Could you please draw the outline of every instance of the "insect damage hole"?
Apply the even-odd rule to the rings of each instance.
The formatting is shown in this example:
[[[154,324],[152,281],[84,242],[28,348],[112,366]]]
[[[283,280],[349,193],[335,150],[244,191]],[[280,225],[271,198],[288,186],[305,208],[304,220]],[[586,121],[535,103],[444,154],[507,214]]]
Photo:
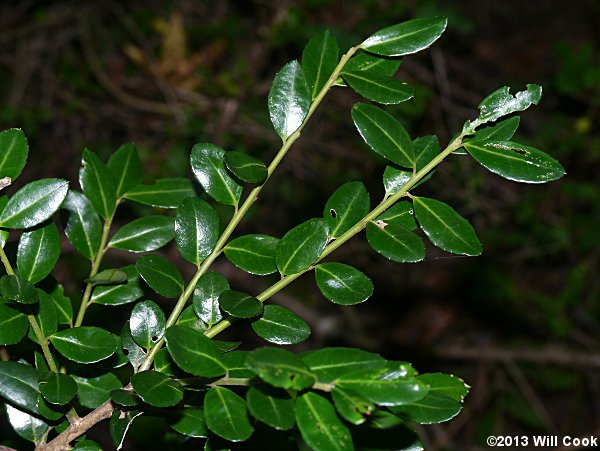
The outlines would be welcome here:
[[[330,209],[330,211],[329,212],[332,218],[335,219],[337,218],[337,213],[335,209]]]

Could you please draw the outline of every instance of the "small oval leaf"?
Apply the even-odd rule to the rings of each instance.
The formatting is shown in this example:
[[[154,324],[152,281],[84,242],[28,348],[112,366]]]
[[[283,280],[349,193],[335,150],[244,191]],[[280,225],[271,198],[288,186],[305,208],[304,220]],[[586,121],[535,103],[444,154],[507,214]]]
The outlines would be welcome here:
[[[289,430],[295,425],[295,405],[294,401],[286,391],[265,386],[251,386],[246,395],[246,400],[248,409],[253,417],[275,429],[280,430]]]
[[[129,323],[131,335],[138,345],[144,348],[149,348],[155,345],[157,341],[161,339],[164,333],[166,321],[164,313],[160,307],[154,301],[145,301],[136,304],[132,311]]]
[[[184,286],[183,278],[175,266],[170,261],[159,255],[154,254],[143,256],[136,261],[136,269],[144,280],[156,293],[169,298],[173,298],[178,296],[182,293]]]
[[[252,435],[254,429],[248,418],[245,400],[232,391],[223,387],[218,386],[210,389],[206,394],[204,400],[204,409],[206,424],[212,432],[225,439],[234,442],[244,441]]]
[[[266,180],[268,173],[267,168],[263,162],[251,156],[241,152],[231,151],[225,153],[225,163],[228,169],[239,179],[249,183],[261,183]]]
[[[200,277],[193,294],[193,307],[196,315],[210,327],[222,319],[222,316],[219,307],[219,295],[230,288],[228,281],[223,275],[217,272],[208,272]]]
[[[127,283],[108,286],[98,286],[94,288],[91,299],[91,302],[104,305],[120,305],[136,301],[143,296],[143,291],[139,284],[139,274],[134,265],[130,265],[119,269],[127,275]]]
[[[237,267],[249,273],[259,275],[267,275],[277,271],[277,267],[275,261],[275,249],[280,239],[266,235],[253,234],[239,237],[230,242],[225,246],[224,251],[227,258]]]
[[[62,405],[66,404],[74,398],[77,393],[77,384],[73,378],[65,374],[50,372],[46,372],[40,376],[39,384],[40,392],[49,403]]]
[[[114,354],[116,350],[116,342],[112,334],[100,328],[96,327],[83,326],[63,330],[49,337],[52,343],[59,353],[68,359],[80,363],[94,363],[107,358]]]
[[[329,30],[325,30],[312,38],[304,48],[302,56],[302,68],[305,75],[308,86],[309,86],[312,99],[316,98],[319,93],[329,79],[336,67],[339,55],[339,48],[335,37],[330,34]]]
[[[0,179],[7,177],[13,182],[18,178],[25,166],[28,156],[29,148],[27,139],[21,129],[14,128],[0,132],[0,153],[2,156],[0,159]]]
[[[170,407],[175,405],[182,401],[183,397],[183,386],[179,383],[168,376],[159,372],[150,370],[151,371],[142,371],[135,374],[131,377],[131,384],[137,393],[145,403],[155,407]]]
[[[257,299],[245,293],[232,290],[223,291],[219,296],[219,305],[222,310],[232,316],[238,318],[251,318],[260,315],[263,310],[263,304]]]
[[[82,165],[79,175],[79,180],[82,190],[89,199],[100,216],[106,220],[114,213],[116,206],[116,182],[112,174],[105,164],[100,159],[97,155],[88,149],[84,149],[82,160]]]
[[[319,288],[321,292],[326,298],[332,302],[343,305],[354,305],[366,301],[373,293],[373,284],[369,278],[361,272],[351,266],[339,263],[324,263],[315,266],[315,277]]]
[[[337,238],[354,226],[358,222],[370,211],[370,200],[369,195],[363,183],[358,182],[349,182],[339,187],[330,197],[325,205],[323,215],[329,226],[329,233],[332,238]]]
[[[213,144],[207,143],[200,143],[193,146],[190,159],[192,170],[196,178],[207,193],[209,195],[218,202],[229,205],[238,205],[243,188],[230,177],[225,168],[224,161],[225,151],[221,148]]]
[[[279,242],[276,247],[275,256],[277,267],[282,275],[294,274],[303,271],[312,265],[319,257],[327,244],[329,237],[329,228],[327,222],[323,219],[319,218],[315,218],[302,223],[286,233]]]
[[[90,284],[93,286],[106,285],[110,285],[119,284],[127,281],[128,277],[127,273],[121,270],[115,269],[107,269],[102,271],[101,271],[93,276],[85,279],[85,282]]]
[[[111,155],[108,161],[107,166],[109,170],[112,174],[116,182],[115,189],[117,197],[121,197],[130,190],[141,184],[143,180],[143,172],[141,164],[135,144],[128,143],[123,145],[115,152]]]
[[[50,222],[44,226],[20,235],[17,257],[17,265],[19,276],[35,284],[45,278],[52,270],[56,264],[60,255],[60,237],[57,229],[54,223]]]
[[[392,222],[388,224],[384,221],[377,223],[369,223],[366,228],[366,234],[368,242],[375,251],[387,258],[393,261],[401,263],[412,263],[422,261],[425,257],[425,247],[421,238],[398,223]]]
[[[174,219],[170,217],[155,215],[140,218],[129,223],[122,227],[114,234],[109,242],[110,247],[133,252],[139,252],[152,251],[161,248],[170,242],[175,236],[174,223]]]
[[[272,343],[282,345],[288,345],[300,343],[306,340],[311,335],[311,330],[307,323],[300,317],[287,309],[277,305],[265,305],[263,314],[259,320],[252,322],[252,328],[258,336]]]
[[[20,312],[1,303],[0,304],[0,345],[10,345],[18,343],[26,334],[29,326],[27,316]]]
[[[195,197],[196,195],[191,181],[185,178],[165,178],[157,180],[153,185],[140,185],[129,190],[124,196],[128,200],[155,207],[168,208],[177,208],[183,200],[189,197]]]
[[[15,301],[22,304],[35,304],[39,302],[39,297],[37,292],[35,286],[26,280],[14,275],[5,275],[0,280],[0,295],[8,300]]]
[[[102,227],[99,217],[92,204],[84,194],[70,189],[61,207],[69,211],[69,217],[65,229],[65,233],[71,243],[79,253],[91,261],[97,255],[101,243]]]
[[[168,350],[176,364],[182,369],[187,372],[194,375],[204,377],[215,377],[224,375],[227,369],[222,355],[212,341],[201,333],[190,328],[182,326],[172,326],[166,330],[165,336]]]
[[[281,348],[269,347],[263,347],[248,353],[245,361],[246,365],[262,379],[266,382],[273,386],[288,389],[302,390],[310,386],[316,381],[316,377],[299,357],[292,353]]]
[[[349,86],[362,96],[370,100],[383,104],[397,104],[411,99],[414,95],[414,89],[404,82],[390,77],[381,76],[375,73],[360,71],[344,70],[342,76]]]
[[[178,249],[181,255],[187,260],[197,265],[210,255],[214,248],[219,237],[219,220],[216,212],[212,206],[203,200],[198,198],[188,198],[178,207],[175,222],[175,237]]]

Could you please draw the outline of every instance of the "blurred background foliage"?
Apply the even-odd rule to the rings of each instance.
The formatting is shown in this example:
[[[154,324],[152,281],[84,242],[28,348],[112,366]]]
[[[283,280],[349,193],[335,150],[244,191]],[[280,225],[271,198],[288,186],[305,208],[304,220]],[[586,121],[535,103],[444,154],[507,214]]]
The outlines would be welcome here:
[[[594,0],[464,1],[421,0],[201,1],[197,0],[72,2],[19,0],[0,3],[0,128],[21,127],[30,140],[30,159],[23,181],[43,177],[65,177],[76,187],[81,151],[88,146],[105,158],[124,142],[136,142],[145,166],[147,181],[166,176],[190,176],[188,155],[195,142],[213,142],[231,150],[244,150],[268,162],[280,144],[267,119],[266,97],[275,72],[289,60],[299,58],[307,39],[327,27],[335,34],[343,51],[384,26],[415,17],[442,15],[449,17],[449,29],[430,51],[405,59],[398,76],[416,87],[415,99],[387,109],[401,120],[414,137],[435,132],[445,144],[466,119],[475,117],[478,102],[494,89],[507,84],[516,90],[531,82],[545,86],[541,105],[523,114],[517,140],[547,151],[563,163],[568,173],[561,181],[542,186],[524,186],[497,178],[465,157],[457,157],[441,166],[433,180],[417,191],[449,202],[472,221],[484,244],[484,256],[472,259],[446,255],[431,246],[425,263],[398,266],[370,251],[364,239],[355,239],[333,255],[364,270],[375,281],[375,297],[361,306],[341,307],[324,301],[310,276],[302,279],[273,299],[302,315],[314,329],[311,340],[296,347],[298,351],[327,345],[356,346],[383,353],[387,358],[410,360],[422,371],[450,371],[464,378],[473,387],[462,414],[449,423],[420,430],[429,450],[483,449],[487,434],[600,435],[600,246],[600,199],[598,170],[600,161],[600,3]],[[381,198],[384,162],[366,149],[351,123],[350,106],[359,99],[349,90],[339,88],[330,95],[266,189],[261,200],[238,232],[280,235],[299,222],[319,215],[328,196],[343,182],[360,179],[368,186],[373,202]],[[200,442],[184,442],[156,418],[136,422],[124,449],[186,449]],[[65,243],[65,259],[53,274],[73,298],[81,297],[81,281],[89,270]],[[235,288],[255,294],[268,283],[235,270],[223,258],[216,264]],[[110,311],[93,307],[86,322],[103,321],[110,325],[118,315],[129,317],[129,306]],[[151,211],[139,206],[125,206],[115,228]],[[265,344],[239,326],[226,338],[243,340],[246,348]],[[10,446],[22,446],[2,421],[0,435]],[[113,252],[110,262],[116,266],[132,262],[126,253]],[[89,435],[111,449],[109,437],[93,429]],[[222,206],[223,221],[232,213]],[[166,255],[175,258],[174,249],[166,248]]]

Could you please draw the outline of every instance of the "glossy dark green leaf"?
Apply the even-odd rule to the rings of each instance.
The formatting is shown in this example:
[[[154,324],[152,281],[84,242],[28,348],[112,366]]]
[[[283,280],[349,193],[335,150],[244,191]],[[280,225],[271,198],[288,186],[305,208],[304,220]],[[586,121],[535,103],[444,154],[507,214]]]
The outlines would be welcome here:
[[[339,263],[325,263],[315,266],[315,277],[319,288],[322,294],[329,300],[337,304],[346,305],[354,305],[365,301],[373,294],[373,283],[365,274],[351,266]]]
[[[39,302],[39,296],[33,284],[17,276],[11,275],[4,275],[0,280],[0,295],[9,300],[24,304],[35,304]]]
[[[54,304],[57,314],[57,319],[59,324],[71,324],[73,319],[73,311],[72,302],[70,298],[64,295],[64,287],[57,283],[49,294]]]
[[[267,177],[268,173],[266,165],[261,161],[251,156],[241,152],[233,151],[225,153],[224,161],[228,169],[239,179],[249,183],[262,183]]]
[[[38,412],[37,405],[39,390],[38,384],[39,376],[39,372],[33,367],[23,363],[12,361],[0,361],[0,396],[9,403],[21,409],[34,414]]]
[[[363,42],[360,47],[373,53],[388,56],[400,56],[414,53],[427,48],[433,44],[443,33],[447,24],[447,19],[442,17],[435,17],[431,18],[426,18],[409,20],[380,30]]]
[[[383,104],[397,104],[411,99],[414,95],[414,89],[404,82],[390,77],[381,76],[375,73],[360,71],[343,70],[342,76],[349,86],[362,96],[370,100]]]
[[[98,215],[89,199],[84,194],[70,189],[61,207],[69,211],[69,217],[65,229],[65,233],[71,243],[80,254],[91,260],[97,255],[100,246],[102,233],[102,226]]]
[[[85,279],[85,282],[90,284],[93,286],[108,285],[112,285],[124,283],[128,280],[128,274],[124,271],[116,269],[107,269],[102,271],[91,277]]]
[[[58,209],[67,195],[68,187],[68,182],[64,180],[48,178],[30,182],[14,194],[9,200],[0,214],[0,227],[15,229],[31,228],[41,223],[51,217]]]
[[[374,404],[363,400],[356,396],[341,389],[336,389],[331,393],[336,410],[344,419],[352,424],[357,425],[363,424],[375,409]]]
[[[302,223],[286,233],[277,244],[275,255],[276,264],[281,274],[284,275],[295,274],[308,268],[318,259],[325,247],[329,239],[329,228],[326,220],[319,218],[315,218]]]
[[[277,271],[275,260],[275,249],[279,239],[266,235],[252,234],[239,237],[233,240],[226,245],[224,249],[225,254],[229,260],[239,268],[249,273],[259,275],[265,275],[273,273]]]
[[[142,252],[156,250],[170,242],[175,237],[174,224],[174,219],[170,217],[155,215],[150,215],[133,221],[120,228],[112,237],[109,243],[109,247],[136,252]]]
[[[121,197],[130,190],[141,184],[143,180],[143,172],[141,163],[134,143],[128,143],[123,145],[115,152],[111,155],[108,161],[107,166],[116,182],[115,188],[117,197]]]
[[[35,284],[45,278],[51,272],[59,258],[61,249],[59,232],[53,222],[51,222],[46,225],[31,231],[22,233],[19,242],[17,257],[17,265],[19,276]]]
[[[414,197],[413,202],[416,217],[421,227],[425,232],[433,244],[448,252],[459,254],[475,256],[482,254],[482,246],[473,228],[468,221],[464,218],[451,207],[444,203],[436,200],[422,197]]]
[[[309,367],[311,372],[315,373],[319,382],[324,383],[330,383],[339,377],[345,374],[361,370],[377,370],[383,368],[386,362],[380,355],[355,348],[333,347],[306,352],[302,355],[302,359]]]
[[[395,75],[401,64],[401,60],[396,58],[393,59],[374,55],[367,53],[361,53],[352,57],[345,66],[344,70],[352,72],[362,72],[366,75],[376,75],[384,77],[391,77]]]
[[[243,187],[234,181],[225,168],[224,160],[225,156],[225,151],[221,148],[213,144],[207,143],[199,143],[193,146],[191,154],[191,168],[196,178],[207,193],[209,195],[218,202],[229,205],[237,205],[240,199]]]
[[[345,451],[354,450],[352,438],[348,429],[342,422],[336,414],[334,409],[330,402],[325,398],[312,392],[308,392],[297,398],[296,403],[296,421],[303,439],[312,449],[326,451]]]
[[[464,381],[457,377],[449,374],[439,373],[426,373],[416,377],[422,382],[428,385],[430,394],[435,393],[439,395],[446,396],[457,401],[462,402],[469,390],[469,388]]]
[[[136,304],[132,311],[129,323],[131,334],[136,343],[144,348],[151,348],[163,336],[165,328],[166,320],[164,313],[160,307],[154,301],[145,301]]]
[[[0,303],[0,345],[9,345],[18,343],[26,334],[29,326],[29,323],[26,315],[4,304]]]
[[[142,371],[135,374],[131,377],[131,384],[137,393],[145,403],[155,407],[167,407],[174,406],[183,400],[183,386],[179,383],[168,376],[159,372],[150,370],[151,371]]]
[[[188,198],[178,207],[175,222],[175,238],[179,252],[184,258],[194,264],[198,264],[211,254],[219,237],[219,220],[216,212],[212,206],[203,200],[198,198]]]
[[[395,204],[379,216],[377,217],[376,221],[382,221],[388,224],[397,224],[409,230],[414,230],[417,228],[417,224],[414,215],[413,207],[411,203],[407,201],[402,201]]]
[[[177,208],[182,201],[187,198],[196,196],[192,183],[189,179],[183,178],[165,178],[157,180],[153,185],[140,185],[128,191],[124,196],[126,199],[143,204],[163,208]]]
[[[82,440],[76,443],[72,450],[77,451],[103,451],[101,446],[95,442],[85,439],[87,440]]]
[[[245,362],[249,351],[242,351],[234,350],[234,351],[224,354],[224,359],[228,370],[228,374],[230,378],[253,378],[256,376],[255,373],[248,368]]]
[[[135,419],[143,414],[143,411],[135,410],[122,411],[118,409],[114,409],[110,418],[109,427],[110,435],[117,450],[121,450],[128,431]]]
[[[249,438],[252,434],[254,429],[249,420],[244,399],[237,395],[232,391],[223,387],[218,386],[212,388],[206,393],[204,401],[204,409],[206,424],[209,430],[221,437],[233,442],[243,441]]]
[[[94,409],[110,399],[110,392],[114,390],[122,388],[122,385],[118,378],[112,373],[104,373],[106,374],[91,378],[87,378],[76,376],[72,376],[76,381],[78,388],[78,398],[81,405],[90,409]]]
[[[73,378],[65,374],[50,372],[46,372],[40,376],[39,383],[40,392],[47,401],[54,404],[64,405],[73,399],[77,393],[77,385]]]
[[[413,403],[408,404],[391,408],[392,411],[405,417],[416,423],[423,424],[429,424],[440,423],[452,419],[459,413],[462,408],[461,403],[449,397],[435,393],[430,393],[422,399]]]
[[[302,56],[302,67],[313,100],[317,96],[337,66],[339,53],[339,48],[335,37],[330,34],[329,30],[325,30],[312,38],[304,48]]]
[[[198,407],[188,407],[171,413],[167,418],[168,423],[171,428],[179,433],[189,437],[198,437],[203,438],[207,437],[207,430],[204,412],[202,408]]]
[[[286,391],[265,386],[252,386],[248,391],[246,395],[247,406],[250,414],[258,420],[278,430],[290,430],[295,424],[295,405],[294,401]]]
[[[176,323],[178,325],[188,327],[200,332],[204,332],[207,328],[207,325],[197,316],[192,304],[183,310]]]
[[[358,182],[348,182],[338,188],[329,198],[324,208],[323,216],[328,224],[330,237],[337,238],[347,231],[365,216],[370,211],[370,200],[369,195],[363,183]]]
[[[369,243],[374,250],[390,260],[401,263],[409,263],[421,261],[425,258],[425,247],[422,240],[419,236],[397,223],[392,222],[386,225],[382,223],[369,223],[366,228],[367,239]]]
[[[79,177],[80,185],[84,193],[89,199],[98,213],[102,218],[107,219],[114,213],[116,206],[116,190],[117,184],[115,179],[110,171],[104,163],[99,159],[97,155],[88,149],[84,149],[82,159],[82,166],[80,170]]]
[[[510,141],[471,141],[463,144],[465,148],[471,156],[490,171],[507,179],[519,182],[532,183],[544,183],[561,178],[565,174],[565,170],[559,162],[547,154],[535,148]]]
[[[124,389],[118,389],[110,391],[110,399],[115,403],[121,406],[128,407],[134,407],[140,404],[140,399],[133,391]]]
[[[38,324],[42,334],[45,338],[55,333],[58,329],[58,315],[54,303],[49,295],[40,289],[37,289],[39,300],[38,309],[34,316]],[[28,335],[31,340],[39,344],[37,337],[32,329],[30,329]]]
[[[0,178],[9,177],[13,183],[18,178],[25,166],[28,156],[29,148],[27,139],[21,129],[14,128],[0,132]]]
[[[177,297],[182,293],[184,286],[183,278],[175,266],[170,261],[159,255],[145,255],[138,259],[136,263],[136,269],[147,284],[157,293],[163,296],[171,298]]]
[[[114,354],[116,350],[116,343],[112,334],[101,328],[88,326],[83,326],[63,330],[51,336],[50,340],[59,353],[68,359],[80,363],[94,363],[107,358]]]
[[[424,167],[439,154],[441,150],[440,148],[439,139],[434,135],[427,135],[415,139],[413,142],[413,147],[415,152],[416,164],[416,170],[419,171]]]
[[[263,347],[255,350],[249,353],[246,358],[246,365],[262,379],[271,385],[282,388],[289,388],[301,390],[310,386],[316,381],[316,377],[308,368],[301,358],[290,352],[280,348],[268,347]]]
[[[172,326],[166,330],[165,336],[167,343],[167,348],[173,359],[178,366],[185,371],[196,376],[207,377],[213,377],[225,375],[227,369],[222,355],[212,341],[201,333],[187,327],[179,326]]]
[[[494,121],[501,117],[519,111],[523,111],[533,104],[537,106],[542,96],[542,87],[535,84],[528,84],[526,90],[518,92],[513,96],[510,92],[510,88],[506,86],[498,89],[486,97],[479,105],[480,113],[478,121],[482,123]]]
[[[474,140],[480,141],[484,140],[501,141],[508,141],[513,137],[520,123],[520,119],[518,115],[499,122],[492,126],[480,128],[475,132]]]
[[[133,337],[131,333],[130,325],[129,321],[126,321],[121,332],[121,346],[128,359],[135,370],[142,364],[146,357],[145,351],[136,342]]]
[[[383,183],[386,194],[386,196],[390,196],[394,194],[404,186],[410,179],[413,175],[413,171],[407,171],[398,169],[391,166],[386,166],[383,176]]]
[[[287,64],[276,74],[269,93],[268,100],[268,107],[271,120],[276,131],[284,141],[301,126],[307,114],[311,104],[311,92],[302,68],[298,61],[294,60]]]
[[[265,305],[263,315],[257,320],[252,323],[252,329],[262,338],[274,344],[285,345],[296,344],[304,341],[310,336],[311,330],[307,323],[299,316],[285,308],[277,305]]]
[[[139,274],[134,265],[129,265],[120,269],[127,274],[127,283],[123,284],[108,286],[95,286],[91,299],[92,302],[104,305],[120,305],[136,301],[143,296],[143,291],[139,284]]]
[[[245,293],[232,290],[223,291],[219,296],[219,307],[225,312],[234,317],[241,318],[251,318],[260,315],[263,310],[263,304],[257,299]]]
[[[43,439],[49,427],[47,423],[42,420],[9,405],[6,405],[6,412],[10,425],[18,435],[26,440],[36,443],[40,443]]]
[[[404,127],[393,117],[388,113],[381,109],[373,105],[361,103],[353,105],[352,114],[353,121],[364,141],[378,154],[401,166],[412,168],[415,163],[415,158],[413,144],[411,139]]]
[[[223,275],[217,272],[208,272],[200,277],[193,294],[193,305],[196,315],[210,327],[222,319],[222,316],[219,307],[219,295],[230,288],[228,281]]]

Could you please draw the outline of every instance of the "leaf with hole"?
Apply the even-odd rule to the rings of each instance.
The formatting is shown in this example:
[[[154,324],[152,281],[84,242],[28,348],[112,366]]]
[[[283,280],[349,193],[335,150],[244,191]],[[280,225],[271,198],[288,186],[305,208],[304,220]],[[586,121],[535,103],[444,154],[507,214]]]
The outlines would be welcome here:
[[[165,329],[166,319],[163,311],[154,301],[143,301],[135,305],[132,311],[129,322],[130,331],[133,338],[137,344],[144,348],[149,348],[155,345],[163,336]]]
[[[61,207],[69,212],[69,215],[65,229],[65,234],[75,249],[82,255],[91,261],[98,253],[101,241],[102,231],[102,227],[99,216],[88,198],[84,194],[70,189]]]
[[[4,304],[0,303],[0,345],[10,345],[18,343],[26,334],[29,326],[29,323],[26,315]]]
[[[228,290],[221,293],[218,300],[220,308],[225,312],[234,317],[239,318],[251,318],[260,315],[263,310],[263,304],[257,299],[245,293],[232,290]]]
[[[124,196],[128,200],[155,207],[168,208],[177,208],[182,201],[189,197],[195,197],[196,195],[192,182],[188,179],[184,178],[165,178],[157,180],[153,185],[140,185],[129,190]]]
[[[0,214],[0,227],[12,229],[24,229],[33,227],[43,222],[52,216],[58,209],[67,195],[68,187],[68,182],[61,179],[48,178],[30,182],[14,194],[8,201],[6,205]]]
[[[107,358],[114,354],[116,350],[116,343],[113,335],[101,328],[89,326],[82,326],[68,329],[56,333],[50,337],[50,340],[58,352],[69,360],[80,363],[94,363]]]
[[[367,239],[372,248],[377,252],[390,260],[401,263],[412,263],[422,261],[425,257],[425,247],[422,240],[419,236],[397,223],[393,222],[386,224],[381,223],[369,223],[366,228]]]
[[[346,83],[359,94],[367,99],[383,104],[397,104],[411,99],[414,95],[414,89],[406,83],[394,78],[382,76],[372,72],[356,71],[346,70],[343,71],[342,76]]]
[[[444,203],[437,200],[421,197],[413,197],[413,203],[416,217],[421,227],[427,235],[433,244],[448,252],[459,254],[474,256],[482,254],[482,246],[471,224],[451,207]]]
[[[225,246],[224,251],[227,258],[237,267],[251,274],[262,275],[267,275],[277,271],[275,260],[275,250],[279,239],[271,236],[258,234],[252,234],[239,237],[231,241]]]
[[[22,304],[35,304],[39,302],[39,297],[35,286],[26,280],[14,275],[5,275],[0,280],[0,295],[10,301],[15,301]]]
[[[176,364],[185,371],[196,376],[207,377],[215,377],[224,375],[227,370],[222,354],[218,350],[215,344],[208,338],[201,333],[189,328],[181,326],[172,326],[166,330],[165,336],[168,350]]]
[[[266,180],[268,173],[266,165],[261,161],[249,155],[242,152],[230,151],[225,153],[224,161],[228,169],[239,179],[246,182],[259,184]]]
[[[29,148],[27,139],[21,129],[13,128],[0,132],[0,178],[10,177],[12,184],[18,178],[25,166],[28,156]]]
[[[315,277],[319,288],[322,294],[329,300],[337,304],[346,305],[354,305],[365,301],[373,294],[373,284],[369,278],[363,273],[351,266],[339,263],[324,263],[315,266]]]
[[[268,347],[263,347],[255,350],[249,353],[246,358],[246,365],[262,379],[271,385],[285,389],[289,388],[297,390],[302,390],[312,385],[316,381],[316,377],[299,357],[290,352],[280,348]]]
[[[315,218],[302,223],[286,233],[277,244],[275,255],[276,263],[279,270],[282,275],[294,274],[302,271],[308,268],[319,258],[327,243],[329,238],[329,228],[326,220],[319,218]]]
[[[119,269],[127,275],[127,283],[108,286],[98,286],[94,288],[91,299],[91,302],[104,305],[120,305],[136,301],[143,296],[143,291],[139,284],[139,274],[134,265],[130,265]]]
[[[265,305],[263,315],[257,320],[252,323],[252,328],[258,336],[272,343],[282,345],[288,345],[300,343],[306,340],[311,335],[311,330],[307,323],[299,316],[285,308],[277,305]]]
[[[39,388],[42,395],[49,403],[63,405],[71,401],[77,395],[77,384],[71,376],[64,374],[52,372],[47,372],[40,375],[39,384]]]
[[[107,166],[113,177],[116,182],[115,189],[117,197],[121,197],[127,192],[141,184],[143,180],[143,171],[135,144],[128,143],[123,145],[115,152],[111,155],[108,161]]]
[[[157,293],[162,296],[170,298],[174,298],[178,296],[182,293],[184,286],[184,282],[182,276],[175,266],[168,259],[156,254],[145,255],[138,259],[135,266],[140,275],[149,286]]]
[[[213,144],[207,143],[199,143],[193,146],[191,154],[191,168],[196,178],[207,194],[218,202],[229,205],[237,205],[240,199],[243,187],[234,181],[225,168],[224,160],[226,151],[221,148]]]
[[[168,244],[175,236],[174,223],[174,219],[170,217],[155,215],[150,215],[133,221],[120,228],[112,237],[108,244],[110,247],[133,252],[142,252],[156,250]]]
[[[196,198],[188,198],[178,207],[175,222],[175,238],[178,250],[185,259],[197,265],[210,255],[214,248],[219,237],[219,220],[216,212],[212,206],[202,199]]]
[[[477,121],[479,123],[483,123],[495,121],[501,117],[515,112],[522,111],[528,108],[532,105],[537,105],[542,97],[542,87],[535,84],[527,84],[527,90],[518,92],[513,96],[510,92],[510,88],[505,86],[495,91],[486,97],[479,105],[480,115]]]
[[[19,276],[29,281],[34,284],[40,281],[50,274],[57,262],[60,255],[60,237],[55,224],[51,222],[43,226],[27,232],[22,233],[19,242],[17,254],[17,267]]]
[[[148,370],[150,371],[142,371],[135,374],[131,377],[131,384],[137,393],[142,399],[146,403],[154,407],[170,407],[175,405],[182,401],[183,397],[183,386],[178,382],[166,375],[156,371]]]
[[[294,60],[283,67],[276,75],[273,81],[268,97],[268,108],[271,120],[276,131],[284,141],[291,135],[300,128],[309,110],[311,103],[311,92],[302,68],[298,61]]]
[[[217,272],[208,272],[200,277],[193,294],[193,306],[197,316],[203,321],[208,324],[209,327],[221,320],[222,316],[219,307],[219,295],[230,288],[228,281],[223,275]]]
[[[267,386],[251,386],[246,395],[247,406],[250,414],[258,420],[278,430],[288,430],[294,427],[295,423],[295,405],[294,401],[286,391],[281,389],[277,389]]]
[[[304,48],[302,56],[302,68],[305,75],[312,99],[316,98],[319,93],[324,86],[335,69],[338,61],[339,49],[336,39],[327,29],[312,38]]]
[[[345,374],[361,370],[377,370],[385,367],[386,361],[380,355],[355,348],[331,347],[306,352],[302,354],[302,359],[309,367],[311,371],[317,376],[317,380],[321,383],[330,383]]]
[[[204,400],[204,409],[206,424],[209,430],[221,437],[227,440],[234,442],[244,441],[252,435],[254,429],[249,420],[245,400],[232,391],[223,387],[218,386],[210,389],[206,394]]]
[[[97,155],[88,149],[84,149],[82,160],[82,166],[80,170],[79,177],[80,185],[84,193],[89,199],[100,216],[106,220],[114,213],[116,206],[116,181],[112,174],[106,165],[101,161]]]
[[[370,200],[369,195],[363,183],[358,182],[348,182],[338,188],[329,198],[324,208],[323,216],[328,224],[330,237],[337,238],[347,231],[364,217],[370,211]]]
[[[86,378],[78,376],[72,376],[78,387],[78,398],[81,405],[91,409],[95,409],[110,399],[110,393],[114,390],[122,388],[122,385],[118,378],[112,373],[106,373],[99,376],[90,378]]]

